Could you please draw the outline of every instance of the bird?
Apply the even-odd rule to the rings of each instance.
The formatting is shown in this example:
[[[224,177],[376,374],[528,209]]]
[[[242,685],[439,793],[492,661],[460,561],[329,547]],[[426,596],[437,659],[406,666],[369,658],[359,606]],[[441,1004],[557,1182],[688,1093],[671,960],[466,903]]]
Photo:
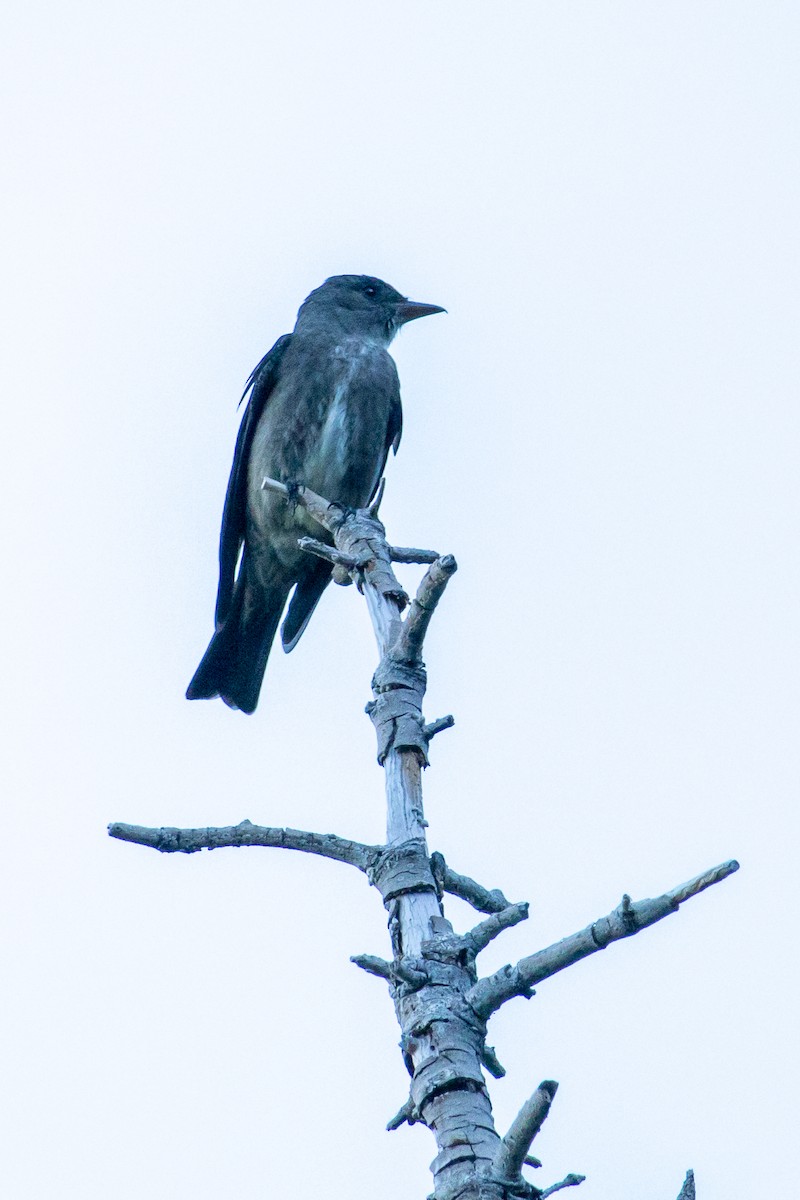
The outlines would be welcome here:
[[[249,397],[240,425],[223,510],[219,549],[219,576],[213,636],[186,692],[188,700],[220,697],[229,707],[252,715],[257,705],[269,654],[289,595],[293,592],[280,635],[286,653],[295,648],[331,576],[332,564],[298,549],[298,537],[304,533],[331,540],[303,510],[261,487],[266,476],[294,487],[301,484],[345,508],[364,508],[377,492],[390,449],[396,454],[403,429],[398,373],[388,347],[400,327],[412,320],[447,311],[436,305],[413,302],[379,278],[363,275],[338,275],[313,290],[300,307],[293,333],[281,336],[248,377],[242,401]]]

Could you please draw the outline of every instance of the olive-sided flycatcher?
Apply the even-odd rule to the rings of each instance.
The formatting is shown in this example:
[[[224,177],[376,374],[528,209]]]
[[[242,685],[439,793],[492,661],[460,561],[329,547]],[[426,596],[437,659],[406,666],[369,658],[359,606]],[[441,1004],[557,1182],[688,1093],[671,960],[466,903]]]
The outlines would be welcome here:
[[[300,308],[293,333],[281,337],[253,371],[244,392],[250,396],[239,430],[223,513],[219,553],[220,570],[213,638],[186,691],[189,699],[221,697],[228,706],[251,714],[256,706],[271,646],[289,594],[294,590],[280,636],[286,653],[296,646],[331,575],[332,564],[298,550],[298,537],[304,533],[326,537],[309,517],[260,485],[266,475],[282,482],[306,485],[327,499],[348,507],[364,507],[379,485],[390,446],[396,453],[403,428],[398,373],[387,348],[401,324],[443,310],[438,306],[411,302],[383,281],[369,276],[345,275],[331,278],[309,295]]]

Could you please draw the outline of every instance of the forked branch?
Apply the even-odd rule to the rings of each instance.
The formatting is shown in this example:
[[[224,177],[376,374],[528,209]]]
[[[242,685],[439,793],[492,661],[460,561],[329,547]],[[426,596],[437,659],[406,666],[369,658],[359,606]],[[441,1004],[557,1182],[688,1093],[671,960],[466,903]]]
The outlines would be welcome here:
[[[265,478],[262,487],[305,509],[320,525],[320,538],[300,537],[300,548],[333,564],[336,582],[354,581],[365,596],[380,653],[369,710],[378,738],[378,757],[384,768],[388,806],[386,845],[369,845],[332,835],[243,823],[233,827],[184,829],[111,824],[109,835],[168,853],[188,853],[225,847],[260,846],[291,849],[346,863],[362,871],[382,895],[388,915],[393,958],[354,955],[354,964],[388,983],[401,1031],[402,1056],[411,1077],[409,1098],[387,1127],[421,1121],[434,1133],[439,1151],[432,1165],[435,1200],[540,1200],[584,1180],[574,1173],[542,1190],[522,1177],[523,1165],[541,1165],[528,1152],[550,1109],[558,1084],[546,1079],[522,1107],[502,1140],[496,1132],[484,1071],[500,1078],[505,1072],[486,1036],[486,1019],[511,997],[532,994],[533,985],[621,938],[628,937],[677,910],[681,903],[735,871],[739,865],[731,861],[656,899],[633,903],[626,895],[619,907],[581,932],[476,982],[475,958],[497,935],[528,917],[528,904],[511,904],[499,890],[490,890],[449,868],[441,854],[428,855],[421,780],[431,738],[454,722],[450,716],[426,723],[422,711],[427,679],[421,653],[431,618],[456,567],[454,557],[414,548],[389,546],[377,515],[383,484],[369,508],[353,511],[329,502],[310,489]],[[459,937],[441,911],[441,896],[447,891],[488,916]],[[409,600],[392,570],[395,562],[429,564],[404,621],[402,613]],[[678,1200],[694,1200],[694,1181],[690,1171]]]
[[[493,975],[479,980],[467,995],[467,999],[481,1019],[486,1019],[504,1003],[515,996],[530,996],[534,985],[620,939],[632,936],[648,926],[677,911],[681,903],[727,877],[738,869],[737,861],[729,861],[654,899],[647,899],[634,903],[625,895],[620,906],[585,929],[518,962],[515,966],[507,965]]]
[[[394,602],[398,613],[406,606],[408,598],[394,575],[384,528],[377,516],[377,506],[382,495],[383,487],[370,509],[350,510],[329,501],[306,486],[290,487],[274,479],[266,478],[262,482],[262,489],[284,496],[288,501],[301,505],[335,540],[337,553],[343,557],[339,565],[354,563],[361,582],[368,583],[378,595]],[[318,554],[318,548],[303,546]]]

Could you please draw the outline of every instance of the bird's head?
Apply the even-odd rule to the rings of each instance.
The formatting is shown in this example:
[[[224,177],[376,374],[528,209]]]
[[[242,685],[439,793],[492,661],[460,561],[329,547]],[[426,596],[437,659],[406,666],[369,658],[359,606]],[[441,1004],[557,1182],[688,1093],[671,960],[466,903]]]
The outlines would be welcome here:
[[[389,344],[400,326],[420,317],[446,311],[439,306],[410,301],[389,285],[378,278],[361,275],[342,275],[329,278],[309,295],[299,310],[297,330],[323,326],[330,328],[337,333],[374,340]]]

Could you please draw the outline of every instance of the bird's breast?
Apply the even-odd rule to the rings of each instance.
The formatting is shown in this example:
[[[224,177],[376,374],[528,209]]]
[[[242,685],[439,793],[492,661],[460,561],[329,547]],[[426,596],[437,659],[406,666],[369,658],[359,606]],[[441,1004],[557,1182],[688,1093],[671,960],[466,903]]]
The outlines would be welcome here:
[[[318,344],[288,358],[280,381],[269,401],[255,433],[250,462],[250,494],[254,501],[264,474],[286,481],[302,482],[329,499],[350,506],[361,506],[370,499],[383,460],[392,405],[398,403],[399,389],[395,365],[385,348],[377,342],[351,338],[321,348]],[[262,493],[257,503],[260,508],[266,495]]]
[[[306,462],[308,483],[322,494],[349,505],[362,505],[369,497],[382,459],[396,377],[393,363],[383,347],[375,343],[353,339],[337,344],[331,354],[330,384],[319,417],[318,429],[310,432]]]
[[[334,375],[332,392],[319,436],[319,454],[328,467],[336,463],[340,469],[346,469],[353,457],[361,448],[360,444],[370,432],[370,427],[380,423],[381,416],[379,399],[374,412],[374,377],[379,375],[380,357],[386,352],[370,343],[356,342],[337,345],[333,351]]]

